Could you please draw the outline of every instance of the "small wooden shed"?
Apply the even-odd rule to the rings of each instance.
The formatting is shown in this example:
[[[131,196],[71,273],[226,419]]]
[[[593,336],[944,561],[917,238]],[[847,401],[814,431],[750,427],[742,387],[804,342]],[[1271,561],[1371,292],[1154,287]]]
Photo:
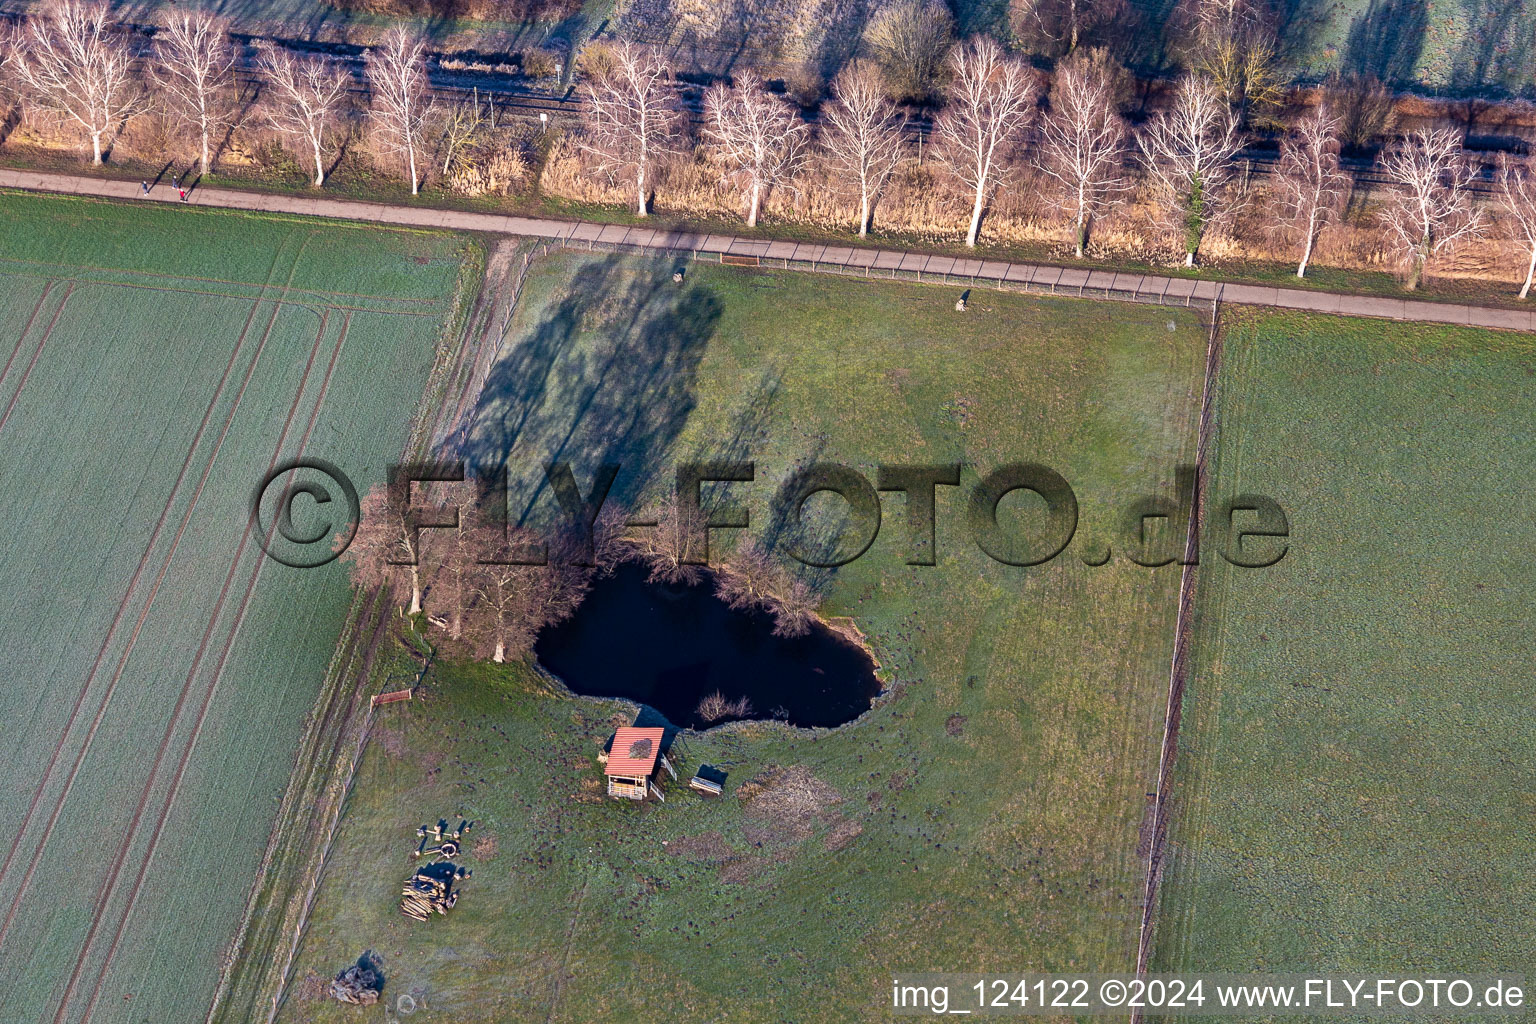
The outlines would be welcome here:
[[[626,726],[617,729],[606,753],[599,757],[604,762],[608,793],[611,797],[643,800],[650,796],[666,800],[654,779],[658,767],[663,768],[675,780],[677,776],[673,767],[662,752],[665,730],[660,727],[642,727]]]

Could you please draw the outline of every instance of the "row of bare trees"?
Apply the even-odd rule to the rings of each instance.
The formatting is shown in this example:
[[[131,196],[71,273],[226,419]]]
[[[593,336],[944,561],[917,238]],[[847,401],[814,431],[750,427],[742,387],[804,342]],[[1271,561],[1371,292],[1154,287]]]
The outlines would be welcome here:
[[[642,564],[652,582],[691,585],[711,578],[717,595],[734,609],[765,611],[773,617],[777,636],[802,636],[816,619],[820,598],[815,588],[793,576],[768,550],[745,538],[730,557],[710,568],[700,555],[706,527],[699,509],[671,499],[663,504],[656,525],[635,536],[628,531],[623,516],[607,509],[594,523],[589,554],[569,537],[544,537],[527,528],[510,526],[478,500],[472,489],[431,491],[414,503],[381,487],[370,491],[362,500],[358,530],[343,555],[358,586],[387,588],[407,614],[425,613],[455,641],[463,642],[500,662],[528,653],[542,629],[563,621],[576,611],[594,580],[629,560]]]
[[[1238,102],[1216,76],[1192,71],[1179,81],[1172,103],[1135,132],[1119,111],[1117,69],[1099,51],[1081,50],[1059,63],[1042,112],[1035,72],[984,36],[955,46],[948,59],[950,83],[933,127],[933,151],[957,200],[968,208],[966,244],[975,246],[989,205],[1014,171],[1030,165],[1052,186],[1079,257],[1085,256],[1092,223],[1139,191],[1151,199],[1167,227],[1180,236],[1186,265],[1194,266],[1210,228],[1231,218],[1254,195],[1237,174],[1244,135]],[[707,92],[702,141],[728,185],[740,195],[748,226],[756,226],[768,191],[781,187],[805,187],[797,174],[809,153],[819,148],[827,173],[814,183],[849,198],[858,234],[867,235],[880,194],[910,150],[901,114],[873,67],[856,62],[835,80],[817,133],[788,101],[771,93],[750,72]],[[1430,259],[1485,233],[1489,218],[1471,190],[1479,169],[1462,154],[1458,136],[1450,130],[1412,132],[1387,150],[1378,167],[1389,183],[1378,209],[1383,239],[1406,269],[1409,288],[1417,286]],[[690,145],[664,58],[648,48],[626,43],[613,48],[610,61],[590,80],[581,146],[608,171],[632,181],[637,212],[647,214],[661,163]],[[1298,276],[1305,276],[1323,232],[1340,220],[1354,183],[1340,162],[1342,118],[1325,103],[1291,125],[1281,142],[1280,163],[1265,197],[1271,222],[1295,239]],[[1507,161],[1497,178],[1499,201],[1531,253],[1524,296],[1536,267],[1536,183],[1526,165]],[[1215,27],[1228,36],[1241,33],[1241,24]]]
[[[1208,51],[1211,46],[1264,51],[1274,32],[1252,0],[1187,0],[1193,70],[1180,80],[1173,102],[1136,132],[1120,113],[1124,72],[1100,51],[1076,47],[1075,36],[1108,8],[1098,2],[1032,7],[1037,30],[1055,32],[1066,51],[1047,90],[1031,67],[984,36],[950,47],[941,107],[933,123],[932,152],[957,203],[967,209],[966,243],[977,244],[986,211],[1015,171],[1030,165],[1050,185],[1081,258],[1096,220],[1135,194],[1144,194],[1182,243],[1186,265],[1196,264],[1206,234],[1254,197],[1236,173],[1243,123],[1261,89],[1253,67],[1247,80]],[[4,80],[33,108],[79,128],[98,164],[124,121],[156,102],[196,139],[204,172],[236,120],[235,63],[227,22],[201,9],[170,14],[136,74],[136,55],[100,0],[51,0],[14,28],[3,51]],[[882,194],[911,149],[901,110],[891,99],[890,82],[873,63],[854,62],[835,80],[818,129],[750,72],[708,90],[702,138],[725,184],[739,194],[747,224],[754,227],[772,190],[805,187],[835,191],[856,213],[855,230],[866,236]],[[693,142],[667,60],[653,49],[623,42],[586,67],[581,147],[606,172],[631,182],[636,212],[647,215],[662,165],[689,151]],[[1419,131],[1388,148],[1379,165],[1389,185],[1378,211],[1382,237],[1416,287],[1431,259],[1486,232],[1490,218],[1471,189],[1477,173],[1451,131]],[[1338,151],[1356,111],[1328,103],[1289,127],[1266,200],[1271,221],[1296,241],[1298,277],[1306,274],[1321,234],[1340,219],[1354,181],[1341,167]],[[355,84],[344,66],[266,44],[257,46],[256,67],[264,86],[259,118],[305,154],[316,186],[323,185]],[[434,108],[422,38],[394,27],[365,56],[369,130],[377,148],[398,157],[414,195],[421,186],[428,120]],[[1516,236],[1529,247],[1523,297],[1536,275],[1536,183],[1524,163],[1506,162],[1497,176],[1496,198]],[[932,32],[920,48],[891,46],[911,60],[934,58]],[[447,163],[461,144],[461,118],[448,119]],[[813,152],[827,170],[810,185],[800,173]]]
[[[234,73],[237,54],[230,41],[228,20],[201,8],[174,12],[162,23],[145,58],[145,77],[136,73],[138,54],[127,35],[116,31],[108,4],[100,0],[51,0],[11,30],[0,61],[9,83],[29,107],[77,127],[90,141],[93,164],[102,164],[109,141],[127,120],[156,104],[197,138],[201,171],[209,171],[220,136],[233,126],[237,108]],[[331,137],[351,100],[353,81],[345,67],[321,57],[300,55],[266,42],[257,45],[256,68],[269,94],[261,106],[267,126],[301,146],[314,165],[314,184],[324,184]],[[381,42],[364,55],[370,99],[367,122],[379,147],[402,158],[414,195],[422,179],[418,167],[425,122],[433,104],[425,75],[425,40],[398,26],[385,32]]]

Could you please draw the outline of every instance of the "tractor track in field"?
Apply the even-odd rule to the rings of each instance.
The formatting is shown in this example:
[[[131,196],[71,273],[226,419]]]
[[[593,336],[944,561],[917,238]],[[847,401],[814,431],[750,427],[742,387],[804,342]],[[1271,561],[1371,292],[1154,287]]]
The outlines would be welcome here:
[[[81,1024],[89,1022],[99,1001],[108,974],[136,905],[198,741],[229,656],[237,639],[266,562],[264,556],[259,558],[246,585],[227,637],[220,650],[207,690],[202,699],[190,735],[178,761],[143,858],[94,985]],[[296,450],[295,458],[302,458],[310,440],[347,338],[351,317],[344,318]],[[324,331],[327,317],[322,316],[321,327],[268,469],[269,474],[277,464],[295,413],[299,407]],[[233,581],[254,528],[254,521],[248,520],[225,583],[226,590]],[[226,593],[222,591],[211,620],[209,636],[213,630]],[[112,896],[110,883],[104,890],[99,902],[104,911]],[[57,1020],[62,1018],[68,1007],[69,993],[67,989]],[[153,787],[153,771],[142,795],[147,798]],[[123,851],[129,849],[134,829],[124,838]],[[79,960],[83,963],[89,951],[89,938]],[[173,736],[173,728],[167,728],[166,742]],[[189,682],[196,671],[195,664],[188,677]]]
[[[138,834],[138,824],[143,821],[144,813],[161,766],[170,748],[170,738],[174,737],[177,726],[181,721],[181,714],[186,708],[187,697],[192,691],[192,685],[207,653],[207,647],[218,626],[218,618],[224,610],[224,602],[229,596],[230,583],[235,579],[235,571],[240,565],[240,557],[244,552],[244,537],[249,537],[250,523],[247,519],[246,531],[229,571],[224,578],[224,584],[218,592],[218,598],[214,603],[214,612],[210,616],[197,650],[177,698],[177,702],[170,710],[170,717],[166,724],[166,730],[155,753],[155,757],[134,808],[134,816],[123,833],[123,838],[108,868],[108,876],[98,892],[91,915],[91,926],[86,933],[86,939],[75,961],[74,969],[69,975],[69,980],[54,1016],[54,1024],[59,1024],[65,1017],[74,994],[75,985],[80,981],[80,974],[104,917],[112,892],[127,860],[127,853]],[[309,373],[319,352],[319,343],[326,332],[326,318],[321,315],[321,324],[315,335],[315,342],[310,349],[309,360],[300,379],[300,385],[291,405],[273,457],[266,471],[271,471],[280,456],[289,428],[293,421],[293,413],[298,410],[298,403],[304,392],[304,385],[309,379]],[[250,362],[250,367],[235,399],[238,405],[253,377],[261,358],[261,348],[257,349],[257,357]],[[265,347],[281,311],[281,306],[274,306],[272,312],[272,319],[267,320],[267,328],[261,337],[261,347]],[[116,683],[127,664],[127,655],[125,651],[123,658],[118,663],[117,674],[112,682]],[[228,432],[233,420],[231,415],[219,437],[221,443]],[[170,567],[171,560],[167,559],[157,584],[163,579]],[[183,525],[191,518],[189,506]],[[193,496],[192,505],[197,504],[197,496]],[[215,465],[210,460],[209,471]],[[208,477],[204,473],[204,482]],[[149,606],[146,601],[146,613]]]
[[[129,824],[109,866],[106,880],[101,886],[94,904],[89,928],[54,1018],[55,1024],[64,1020],[85,962],[106,914],[107,906],[137,834],[159,773],[184,710],[233,583],[251,526],[249,520],[230,570],[220,590],[166,727]],[[323,339],[327,317],[320,315],[321,322],[299,385],[268,467],[269,472],[278,460]],[[259,349],[243,381],[237,404],[254,375],[260,355]],[[277,306],[263,336],[262,347],[270,337],[281,307]],[[127,662],[126,653],[119,663],[115,684]],[[168,559],[161,576],[162,581],[169,567]]]
[[[3,382],[21,349],[52,289],[57,283],[57,279],[47,278],[42,293],[33,308],[4,367],[0,369],[0,382]]]
[[[250,329],[265,299],[258,298],[253,305],[192,441],[139,563],[124,592],[99,650],[33,795],[16,836],[4,861],[0,866],[0,883],[6,877],[54,770],[87,696],[125,613],[142,574],[150,560],[186,475],[241,352]],[[100,719],[99,715],[72,770],[64,793],[52,813],[38,849],[39,854],[52,831]],[[30,876],[29,870],[28,878],[17,891],[0,929],[0,946],[3,946]],[[162,580],[176,546],[174,542],[159,576]],[[149,611],[147,602],[135,628],[135,637]],[[187,524],[185,518],[177,534],[178,541]],[[209,458],[209,469],[218,452],[216,448]],[[208,475],[205,467],[203,479]]]
[[[0,924],[0,949],[5,941],[40,860],[92,745],[160,588],[166,578],[179,543],[189,525],[201,495],[274,328],[283,304],[280,296],[274,301],[261,296],[255,302],[188,453],[141,563],[123,597],[109,630],[55,749],[5,864],[0,869],[2,882],[54,768],[81,709],[92,682],[150,555],[207,425],[238,360],[239,353],[262,304],[273,301],[273,311],[228,412],[156,578],[146,598],[110,683],[103,695],[62,790],[56,802],[21,883],[16,888],[4,922]],[[297,265],[297,254],[289,275],[290,282]]]
[[[43,332],[29,361],[3,414],[0,414],[0,433],[4,429],[40,357],[74,290],[75,282],[71,281],[66,289],[47,326]]]

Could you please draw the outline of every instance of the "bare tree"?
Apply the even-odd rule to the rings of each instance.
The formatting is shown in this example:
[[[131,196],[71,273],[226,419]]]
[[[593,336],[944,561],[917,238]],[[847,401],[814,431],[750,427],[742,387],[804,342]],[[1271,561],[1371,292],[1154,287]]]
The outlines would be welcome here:
[[[1175,19],[1183,26],[1185,63],[1195,72],[1209,78],[1230,105],[1241,127],[1252,117],[1271,123],[1274,114],[1283,106],[1288,79],[1280,63],[1275,9],[1265,0],[1183,0]]]
[[[1208,78],[1189,74],[1182,79],[1173,108],[1159,113],[1148,125],[1141,137],[1145,168],[1168,217],[1183,231],[1186,267],[1194,265],[1207,228],[1230,209],[1231,159],[1242,145],[1234,117],[1224,97]]]
[[[1320,232],[1338,216],[1350,189],[1350,178],[1340,167],[1338,121],[1324,106],[1300,120],[1282,142],[1279,172],[1275,177],[1275,198],[1281,222],[1291,227],[1301,238],[1303,247],[1296,273],[1297,278],[1304,277]]]
[[[782,589],[784,573],[769,552],[750,538],[742,538],[731,555],[720,565],[715,576],[716,595],[732,609],[743,610],[771,607],[777,591]]]
[[[794,577],[779,564],[766,549],[747,538],[739,542],[735,550],[715,572],[716,593],[729,607],[739,610],[765,609],[775,618],[774,634],[783,637],[803,636],[817,619],[820,597],[815,587]]]
[[[656,526],[648,532],[641,544],[641,557],[650,570],[649,577],[652,581],[693,584],[702,576],[701,560],[704,552],[701,546],[707,536],[704,515],[697,507],[678,501],[674,495],[668,498],[658,514]]]
[[[953,43],[953,18],[947,6],[940,0],[901,0],[882,11],[872,22],[866,36],[867,44],[880,71],[888,95],[896,101],[926,104],[938,95],[943,84],[946,59]]]
[[[483,629],[491,645],[493,662],[503,663],[510,652],[515,658],[531,649],[537,636],[538,626],[530,612],[538,576],[532,566],[493,563],[476,565],[475,592],[481,602],[485,617]]]
[[[437,583],[433,585],[434,602],[440,592],[448,604],[447,612],[448,630],[451,638],[458,641],[463,635],[467,610],[477,577],[477,559],[484,546],[481,539],[483,529],[499,529],[499,524],[486,524],[472,492],[466,490],[455,494],[450,501],[458,516],[458,527],[449,529],[433,530],[423,535],[423,544],[430,550],[428,560],[437,567]]]
[[[1327,106],[1339,116],[1341,142],[1344,147],[1359,150],[1374,146],[1379,139],[1392,132],[1396,125],[1395,98],[1390,90],[1373,75],[1340,75],[1335,73],[1323,84]]]
[[[257,67],[277,93],[266,104],[266,119],[274,130],[305,141],[312,152],[315,170],[314,186],[322,186],[326,175],[324,163],[325,137],[342,110],[350,80],[345,69],[321,57],[303,57],[264,41],[257,48]]]
[[[1526,274],[1518,298],[1527,299],[1536,275],[1536,178],[1527,162],[1517,163],[1504,156],[1500,161],[1497,179],[1500,205],[1517,226],[1530,255]]]
[[[906,151],[902,130],[902,119],[894,104],[886,97],[877,73],[867,65],[856,63],[845,70],[834,80],[832,101],[826,109],[822,140],[839,186],[857,196],[859,201],[858,233],[861,238],[867,236],[874,203]]]
[[[1007,57],[996,42],[980,35],[953,51],[949,63],[952,79],[945,106],[934,125],[939,157],[971,198],[972,207],[966,241],[969,247],[977,243],[982,216],[992,193],[1006,171],[1011,154],[1030,119],[1034,104],[1034,86],[1029,69],[1021,61]]]
[[[95,166],[103,163],[103,143],[138,107],[142,96],[131,70],[131,55],[120,39],[109,32],[108,4],[99,0],[51,0],[17,27],[6,50],[5,65],[27,93],[28,100],[47,112],[79,126],[90,138]]]
[[[416,614],[422,610],[423,575],[431,552],[424,551],[421,533],[415,528],[410,507],[404,502],[392,501],[387,488],[377,485],[360,500],[360,517],[355,535],[341,557],[351,564],[353,582],[359,586],[386,585],[393,591],[398,587],[409,592],[407,613]]]
[[[611,48],[611,59],[600,64],[598,73],[589,78],[585,91],[584,129],[579,143],[582,149],[596,156],[607,169],[633,179],[639,217],[647,216],[653,169],[657,162],[676,151],[684,122],[669,82],[673,71],[659,51],[626,41]]]
[[[713,722],[725,717],[742,718],[749,717],[753,712],[753,707],[749,698],[743,696],[734,701],[727,699],[721,691],[717,690],[702,698],[696,709],[696,715],[705,722]]]
[[[405,157],[413,196],[419,193],[420,177],[418,173],[416,156],[422,140],[424,125],[431,106],[425,70],[426,40],[398,25],[386,31],[379,46],[365,52],[365,69],[372,96],[371,120],[379,141],[388,150]]]
[[[705,97],[706,133],[724,167],[726,178],[743,192],[747,208],[747,225],[755,228],[763,199],[772,188],[789,180],[803,156],[810,139],[810,128],[789,104],[765,90],[761,79],[752,71],[739,74],[735,89],[719,84],[711,88]]]
[[[442,120],[442,146],[444,158],[441,173],[446,177],[450,172],[454,160],[460,152],[474,145],[481,132],[488,126],[489,122],[476,94],[471,98],[462,99],[449,108],[447,114]]]
[[[484,616],[477,629],[487,637],[492,649],[492,660],[498,663],[529,652],[541,629],[558,623],[572,615],[585,597],[591,574],[553,553],[544,565],[512,564],[511,551],[529,546],[539,539],[533,532],[520,527],[508,530],[479,531],[485,545],[474,575],[474,589]]]
[[[793,579],[777,597],[773,609],[775,620],[774,635],[791,638],[804,635],[809,632],[812,624],[818,620],[817,612],[820,605],[820,595],[816,588],[802,580]]]
[[[1083,34],[1100,26],[1123,19],[1127,12],[1126,0],[1011,0],[1009,11],[1011,25],[1017,37],[1048,56],[1069,55],[1077,50]]]
[[[1073,218],[1075,250],[1078,257],[1084,257],[1089,223],[1127,193],[1131,186],[1125,167],[1129,129],[1117,110],[1114,97],[1115,85],[1100,60],[1067,60],[1058,71],[1051,96],[1051,107],[1041,126],[1041,169],[1059,184],[1063,204]]]
[[[161,32],[156,34],[151,71],[154,82],[174,115],[200,138],[200,170],[206,174],[211,169],[212,137],[229,125],[223,94],[232,82],[232,71],[235,55],[228,41],[229,21],[199,8],[172,14]]]
[[[1477,170],[1463,155],[1457,131],[1449,129],[1414,131],[1386,152],[1380,167],[1392,185],[1381,216],[1389,245],[1409,268],[1406,286],[1411,291],[1419,286],[1429,260],[1459,242],[1480,236],[1484,227],[1483,210],[1474,204],[1470,187]]]

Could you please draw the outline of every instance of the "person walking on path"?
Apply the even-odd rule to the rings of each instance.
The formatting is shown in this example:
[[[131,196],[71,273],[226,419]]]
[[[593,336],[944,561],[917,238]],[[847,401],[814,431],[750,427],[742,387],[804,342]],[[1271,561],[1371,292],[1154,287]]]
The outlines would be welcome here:
[[[146,198],[150,193],[150,186],[146,179],[145,181],[141,181],[141,185],[143,194]]]
[[[187,202],[187,193],[185,187],[177,186],[178,193],[180,198],[180,201],[184,203]]]

